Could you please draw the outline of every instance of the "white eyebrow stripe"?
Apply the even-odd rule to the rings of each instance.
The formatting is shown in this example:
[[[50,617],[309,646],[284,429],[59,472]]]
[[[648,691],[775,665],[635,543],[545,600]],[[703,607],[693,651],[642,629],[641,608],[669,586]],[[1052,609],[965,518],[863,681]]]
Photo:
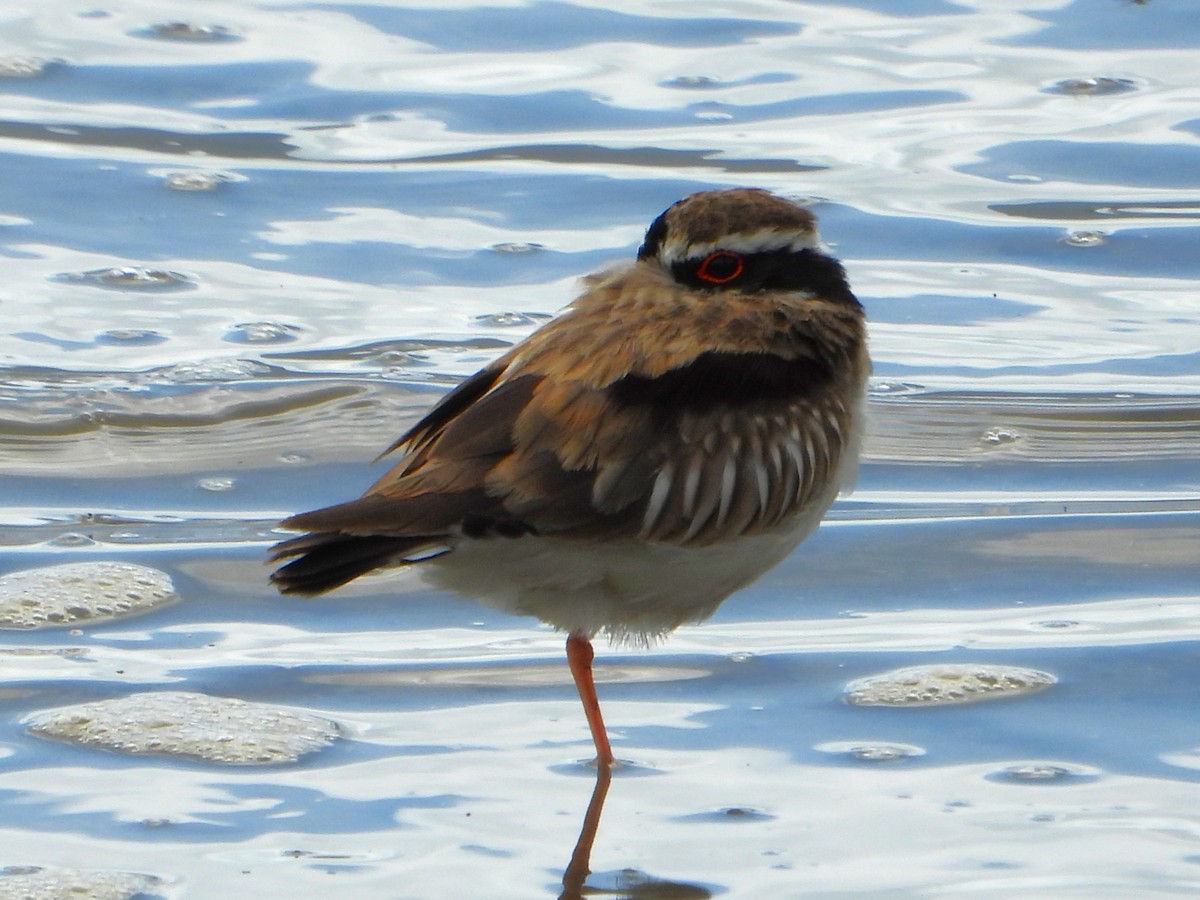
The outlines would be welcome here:
[[[698,243],[691,243],[678,239],[667,240],[659,247],[658,256],[663,265],[667,266],[691,258],[700,259],[719,249],[748,254],[784,250],[811,250],[823,252],[825,248],[815,230],[810,232],[798,232],[794,230],[766,229],[749,233],[728,235],[713,241]]]

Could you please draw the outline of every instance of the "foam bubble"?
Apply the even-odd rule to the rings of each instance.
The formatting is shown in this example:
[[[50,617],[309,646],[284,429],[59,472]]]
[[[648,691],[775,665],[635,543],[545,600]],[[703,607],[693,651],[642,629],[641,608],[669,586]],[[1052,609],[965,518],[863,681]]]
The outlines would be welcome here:
[[[194,289],[198,285],[185,274],[167,270],[135,266],[118,266],[77,272],[66,272],[54,276],[55,280],[68,283],[81,284],[119,290],[167,291]]]
[[[856,680],[846,686],[846,700],[855,706],[924,706],[958,704],[1030,694],[1044,689],[1058,682],[1054,675],[1040,671],[1012,666],[977,664],[944,664],[903,668]]]
[[[141,565],[107,561],[58,565],[14,572],[0,577],[0,629],[29,629],[64,626],[136,615],[175,601],[178,597],[170,577],[162,571]]]
[[[1100,775],[1100,770],[1093,767],[1067,763],[1037,762],[1027,762],[1006,766],[988,775],[987,779],[1003,783],[1056,785],[1071,784],[1096,780]]]
[[[332,743],[340,733],[337,723],[318,716],[272,705],[189,692],[155,691],[47,710],[31,715],[26,721],[32,734],[130,754],[176,756],[229,765],[271,765],[291,763]]]
[[[63,868],[45,868],[37,866],[10,866],[0,870],[0,900],[57,900],[68,897],[85,897],[89,900],[124,900],[148,894],[164,884],[163,878],[135,873],[104,871],[92,871]]]
[[[924,755],[926,751],[919,746],[902,743],[879,741],[836,741],[819,744],[814,747],[818,751],[841,756],[854,761],[873,762],[892,762]]]

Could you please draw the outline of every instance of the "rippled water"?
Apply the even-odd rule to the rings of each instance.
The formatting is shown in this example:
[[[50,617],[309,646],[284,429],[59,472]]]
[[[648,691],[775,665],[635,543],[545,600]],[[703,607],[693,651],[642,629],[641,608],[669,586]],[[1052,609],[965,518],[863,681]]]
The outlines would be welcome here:
[[[619,758],[582,890],[624,897],[958,896],[1132,897],[1200,892],[1200,734],[1194,688],[1200,630],[1200,253],[1200,7],[1192,0],[766,0],[723,4],[538,2],[491,5],[260,2],[69,4],[50,0],[0,10],[0,574],[79,561],[135,562],[170,574],[179,600],[132,618],[5,633],[0,643],[0,898],[80,873],[95,897],[531,897],[558,895],[592,794],[588,736],[556,634],[427,589],[412,574],[357,585],[314,603],[279,598],[266,584],[263,555],[283,514],[354,496],[371,481],[370,460],[445,389],[536,327],[570,299],[577,275],[633,253],[649,220],[681,195],[710,186],[756,185],[811,199],[870,316],[874,363],[870,436],[859,487],[791,560],[652,652],[601,650],[600,688]],[[192,692],[287,707],[337,722],[338,740],[288,766],[237,767],[50,741],[27,730],[47,710],[155,690]],[[969,705],[864,707],[843,702],[848,682],[910,666],[1022,667],[1055,680],[1037,693]]]

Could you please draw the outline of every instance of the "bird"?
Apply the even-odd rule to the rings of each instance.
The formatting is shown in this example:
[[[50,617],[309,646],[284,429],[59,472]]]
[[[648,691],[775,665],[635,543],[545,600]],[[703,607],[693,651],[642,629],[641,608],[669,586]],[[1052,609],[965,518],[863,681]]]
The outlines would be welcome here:
[[[804,204],[759,188],[725,188],[686,195],[652,221],[634,260],[585,277],[580,294],[564,311],[450,391],[383,453],[399,455],[395,464],[357,499],[289,517],[279,527],[304,533],[273,545],[271,582],[284,594],[319,595],[377,569],[420,565],[430,585],[512,613],[536,617],[566,635],[567,661],[583,705],[599,768],[615,762],[593,681],[594,638],[648,646],[685,623],[703,622],[727,597],[779,563],[815,529],[838,494],[853,485],[863,433],[863,410],[870,369],[864,309],[848,284],[844,268],[818,237],[815,214]]]

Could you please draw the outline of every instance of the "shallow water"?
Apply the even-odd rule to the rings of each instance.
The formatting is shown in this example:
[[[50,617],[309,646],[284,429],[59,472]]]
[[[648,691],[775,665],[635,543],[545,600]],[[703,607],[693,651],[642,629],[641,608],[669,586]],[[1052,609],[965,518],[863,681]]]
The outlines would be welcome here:
[[[137,896],[557,897],[592,792],[589,738],[555,633],[430,590],[407,572],[310,602],[279,598],[266,584],[262,559],[282,515],[357,495],[374,477],[369,461],[439,395],[569,302],[577,275],[633,253],[649,220],[684,193],[715,186],[754,185],[810,198],[872,319],[871,430],[858,488],[794,556],[718,611],[652,650],[600,649],[598,680],[620,767],[600,820],[585,891],[627,897],[955,896],[1118,897],[1192,894],[1200,889],[1200,735],[1194,686],[1200,625],[1200,304],[1198,6],[1191,0],[857,0],[709,4],[542,2],[471,7],[284,2],[66,4],[53,0],[0,13],[0,467],[0,574],[77,561],[126,560],[170,573],[180,600],[135,618],[3,634],[0,644],[0,864],[154,876]],[[294,764],[256,768],[121,753],[33,737],[27,719],[48,709],[153,690],[188,691],[293,707],[338,722],[341,738]],[[1031,695],[952,707],[861,707],[842,700],[848,682],[891,669],[943,663],[1028,667],[1058,681]]]

